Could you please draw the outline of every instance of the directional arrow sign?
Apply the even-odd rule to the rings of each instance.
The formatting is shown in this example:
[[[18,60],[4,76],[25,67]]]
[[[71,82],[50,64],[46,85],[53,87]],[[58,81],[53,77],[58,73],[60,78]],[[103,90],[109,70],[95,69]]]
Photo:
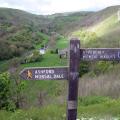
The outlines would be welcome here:
[[[86,49],[80,49],[80,59],[86,61],[93,61],[98,60],[113,61],[114,60],[119,61],[120,59],[120,48],[88,48]]]
[[[21,78],[24,80],[67,80],[68,78],[68,67],[43,67],[45,68],[39,67],[29,67],[31,68],[26,68],[21,71],[20,74]]]

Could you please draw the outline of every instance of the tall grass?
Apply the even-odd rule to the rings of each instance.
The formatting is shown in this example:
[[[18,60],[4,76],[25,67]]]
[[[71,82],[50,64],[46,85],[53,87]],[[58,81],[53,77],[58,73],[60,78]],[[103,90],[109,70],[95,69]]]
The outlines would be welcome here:
[[[119,75],[120,69],[120,65],[118,64],[116,65],[110,70],[109,71],[97,76],[95,76],[93,75],[92,77],[92,73],[86,74],[88,75],[82,76],[84,77],[80,79],[79,84],[79,96],[85,96],[94,95],[109,96],[113,98],[119,98],[120,96],[120,73]]]

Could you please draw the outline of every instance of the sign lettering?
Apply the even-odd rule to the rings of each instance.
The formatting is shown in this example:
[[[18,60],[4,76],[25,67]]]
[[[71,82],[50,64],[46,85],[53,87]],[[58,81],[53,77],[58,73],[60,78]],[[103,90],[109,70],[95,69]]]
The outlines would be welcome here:
[[[81,54],[80,58],[81,60],[88,61],[93,61],[97,60],[95,61],[100,60],[98,61],[102,60],[109,61],[117,60],[115,61],[120,60],[120,49],[112,48],[107,48],[109,49],[105,48],[88,48],[86,49],[80,49],[80,56]]]
[[[53,67],[49,68],[48,67],[46,68],[27,68],[22,71],[21,71],[20,75],[22,79],[27,80],[67,80],[68,78],[68,67],[55,67],[51,68]]]

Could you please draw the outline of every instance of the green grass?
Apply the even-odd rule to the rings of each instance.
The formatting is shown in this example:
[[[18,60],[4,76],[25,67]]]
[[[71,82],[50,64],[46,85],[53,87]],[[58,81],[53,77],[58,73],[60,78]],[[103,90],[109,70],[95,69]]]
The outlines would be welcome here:
[[[23,91],[23,95],[27,97],[27,103],[29,107],[33,106],[34,107],[39,103],[39,99],[41,98],[37,97],[41,94],[39,93],[43,93],[43,95],[41,99],[43,100],[43,105],[48,104],[54,104],[59,102],[59,100],[57,98],[61,96],[65,97],[64,96],[66,95],[64,95],[67,91],[66,86],[67,82],[66,84],[65,81],[57,81],[53,80],[55,81],[50,80],[48,81],[49,80],[45,81],[41,80],[42,81],[38,80],[40,81],[24,81],[26,84],[26,86],[24,90]]]
[[[55,104],[44,105],[46,106],[38,108],[31,107],[30,109],[22,110],[18,110],[13,113],[4,111],[1,110],[0,112],[1,120],[65,120],[66,118],[66,104],[57,104],[53,103]],[[93,104],[88,104],[87,106],[80,103],[80,101],[79,100],[78,109],[78,117],[79,119],[83,117],[87,118],[91,118],[91,117],[95,118],[95,117],[99,119],[100,118],[104,118],[105,116],[116,117],[120,118],[120,99],[114,100],[115,99],[111,99],[107,100],[106,97],[99,97],[96,96],[97,99],[100,98],[100,100],[101,102]],[[93,102],[95,99],[95,97],[93,97]],[[104,101],[104,103],[102,99],[106,100]],[[92,99],[92,95],[91,98],[88,99]],[[105,118],[104,120],[106,120]]]
[[[24,91],[24,95],[27,96],[29,101],[27,102],[31,105],[29,106],[34,106],[36,103],[37,98],[38,100],[37,96],[38,96],[40,92],[45,91],[46,91],[48,97],[49,95],[50,97],[55,99],[57,96],[61,95],[63,90],[64,90],[63,85],[64,87],[64,83],[60,81],[25,81],[27,85],[27,86]],[[67,64],[67,60],[65,59],[60,59],[58,55],[56,54],[51,54],[49,50],[44,56],[43,54],[43,60],[41,62],[37,62],[33,63],[24,64],[21,66],[23,70],[24,67],[46,67],[55,66],[53,67],[58,66],[66,66]],[[54,102],[54,101],[55,100],[51,101]],[[47,98],[42,98],[45,99]]]
[[[57,39],[56,48],[63,49],[68,47],[69,41],[67,40],[68,39],[62,36],[61,36]]]
[[[23,64],[22,67],[43,67],[56,66],[66,66],[67,64],[67,60],[65,59],[60,59],[58,55],[56,54],[52,54],[48,51],[44,56],[43,54],[43,60],[41,62],[37,62],[33,63]]]
[[[2,113],[2,116],[6,115],[5,116],[7,117],[1,117],[3,118],[0,120],[64,120],[65,118],[65,110],[63,105],[49,105],[49,106],[38,108],[31,108],[28,110],[18,110],[14,113],[4,112],[6,111],[0,111],[0,116]],[[8,116],[9,114],[9,118]]]
[[[78,116],[81,116],[82,113],[82,116],[92,116],[90,117],[99,116],[107,116],[107,115],[116,117],[119,116],[120,116],[120,100],[119,99],[117,100],[109,100],[105,102],[97,104],[94,104],[86,106],[79,106],[78,109]]]

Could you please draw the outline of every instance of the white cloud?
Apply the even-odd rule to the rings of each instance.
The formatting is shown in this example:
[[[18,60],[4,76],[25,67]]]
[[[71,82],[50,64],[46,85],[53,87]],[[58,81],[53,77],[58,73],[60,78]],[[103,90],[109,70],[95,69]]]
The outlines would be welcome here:
[[[108,6],[116,5],[120,5],[120,0],[0,0],[0,5],[1,7],[5,7],[16,8],[28,11],[33,13],[40,14],[48,14],[64,12],[74,11],[87,10],[98,10],[104,8]]]

